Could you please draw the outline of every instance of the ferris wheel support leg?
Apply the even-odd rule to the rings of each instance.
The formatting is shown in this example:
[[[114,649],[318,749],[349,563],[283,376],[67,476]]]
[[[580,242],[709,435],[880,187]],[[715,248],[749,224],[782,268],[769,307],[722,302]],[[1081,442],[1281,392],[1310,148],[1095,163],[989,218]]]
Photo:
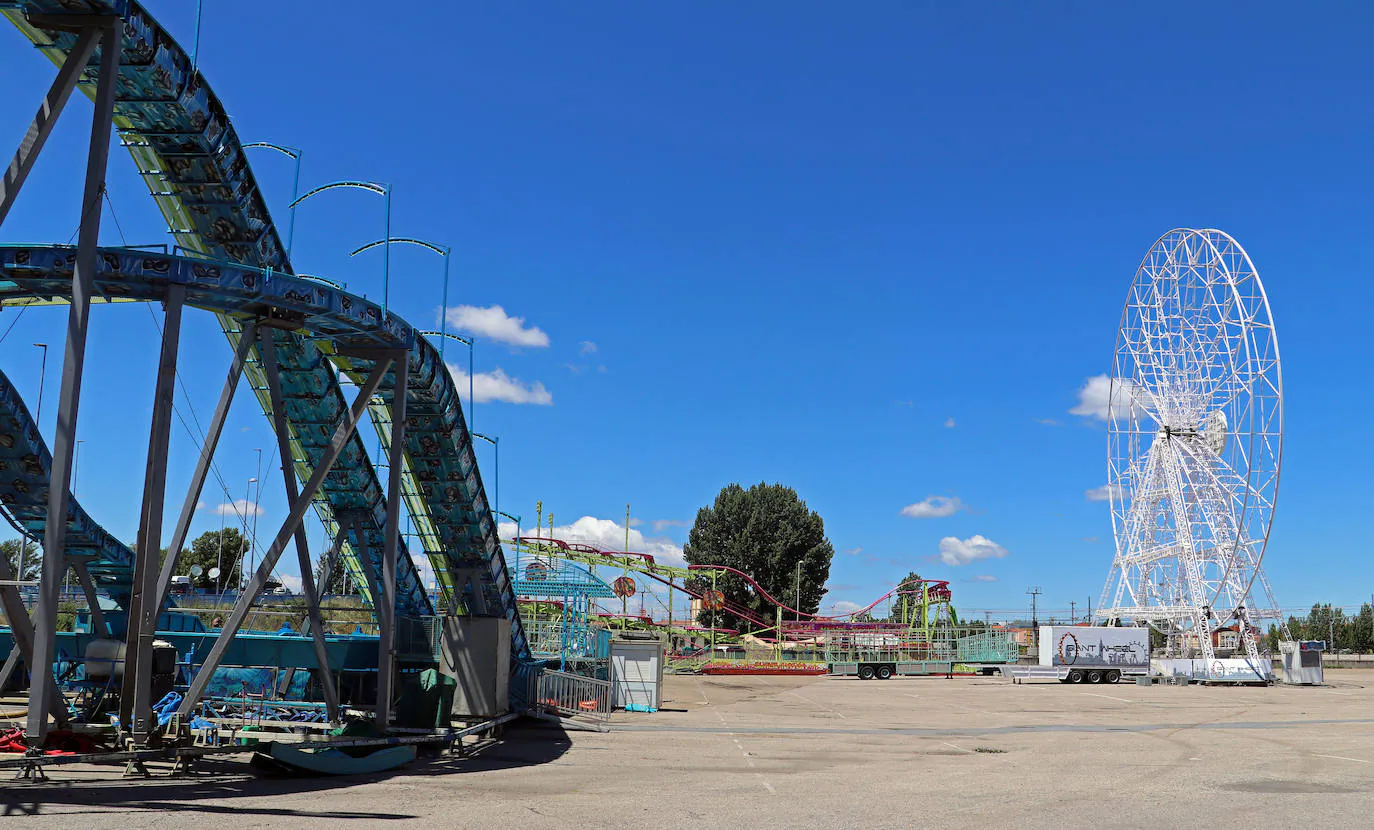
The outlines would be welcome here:
[[[102,201],[111,135],[122,39],[120,19],[113,17],[101,22],[101,60],[88,153],[65,349],[45,527],[43,567],[38,602],[34,612],[33,679],[29,692],[26,733],[30,746],[41,746],[46,736],[50,713],[62,724],[66,721],[65,706],[51,706],[61,696],[49,669],[55,654],[59,590],[67,565],[65,555],[66,519],[92,290],[96,264]]]
[[[304,524],[297,525],[294,537],[303,592],[305,597],[313,644],[329,722],[339,723],[338,698],[327,650],[325,625],[319,607],[319,599],[313,574]],[[294,502],[298,494],[298,485],[295,468],[295,456],[291,446],[276,354],[276,333],[269,329],[254,332],[263,338],[259,349],[269,389],[274,428],[278,443],[278,453],[282,463],[284,487],[288,502]]]
[[[292,501],[286,518],[245,589],[241,593],[202,665],[193,678],[176,713],[185,720],[192,716],[212,677],[237,633],[246,619],[254,602],[271,576],[277,562],[345,446],[356,431],[358,423],[391,364],[389,357],[377,360],[351,406],[344,416],[298,497]]]

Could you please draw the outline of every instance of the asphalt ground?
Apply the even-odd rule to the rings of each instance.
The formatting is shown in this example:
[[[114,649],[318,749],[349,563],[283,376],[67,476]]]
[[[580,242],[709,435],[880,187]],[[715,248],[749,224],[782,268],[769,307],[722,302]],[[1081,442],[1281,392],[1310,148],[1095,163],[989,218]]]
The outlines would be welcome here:
[[[464,756],[422,760],[399,772],[355,778],[277,779],[255,777],[242,760],[208,760],[194,775],[131,781],[118,768],[88,766],[55,768],[50,783],[0,782],[0,814],[7,828],[346,826],[361,827],[960,827],[1208,826],[1213,827],[1374,826],[1374,671],[1330,671],[1321,688],[1020,684],[991,679],[904,678],[869,682],[846,678],[668,677],[663,710],[653,714],[617,713],[605,735],[522,722]]]

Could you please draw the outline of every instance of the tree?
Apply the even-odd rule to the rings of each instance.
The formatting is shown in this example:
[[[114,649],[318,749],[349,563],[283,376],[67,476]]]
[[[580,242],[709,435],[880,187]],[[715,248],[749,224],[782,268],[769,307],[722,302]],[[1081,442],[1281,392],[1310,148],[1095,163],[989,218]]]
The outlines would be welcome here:
[[[42,571],[41,556],[41,548],[33,542],[28,542],[23,575],[19,573],[19,562],[21,547],[21,539],[10,539],[0,542],[0,556],[4,556],[12,579],[23,581],[37,581],[41,576]]]
[[[176,575],[189,575],[192,565],[199,565],[202,573],[193,580],[194,587],[218,593],[237,585],[240,561],[247,554],[249,542],[236,528],[226,528],[222,531],[216,530],[206,531],[191,542],[190,548],[183,551],[174,570]],[[221,570],[217,578],[210,578],[210,570],[217,567]]]
[[[327,576],[323,574],[327,564],[328,551],[324,551],[318,557],[315,568],[316,588],[319,595],[332,594],[344,594],[346,587],[346,575],[342,557],[336,557],[333,571]]]
[[[805,613],[817,613],[824,592],[834,548],[825,536],[823,520],[788,486],[761,483],[746,489],[734,483],[722,488],[712,506],[700,508],[683,552],[689,564],[715,564],[729,566],[749,575],[772,597]],[[755,616],[771,625],[776,616],[774,606],[761,596],[756,595],[744,580],[730,574],[718,578],[714,587],[723,593],[727,603],[751,610]],[[748,630],[758,627],[728,611],[713,612],[704,608],[697,620],[704,625],[718,625]]]
[[[891,612],[888,617],[888,622],[901,623],[920,623],[922,578],[914,571],[910,571],[898,584],[897,593],[893,596],[891,604]]]

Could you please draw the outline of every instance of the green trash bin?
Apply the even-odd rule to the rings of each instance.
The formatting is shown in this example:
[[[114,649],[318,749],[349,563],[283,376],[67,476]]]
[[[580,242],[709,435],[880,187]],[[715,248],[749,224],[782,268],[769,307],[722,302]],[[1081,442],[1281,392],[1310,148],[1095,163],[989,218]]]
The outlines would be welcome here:
[[[455,680],[434,669],[428,669],[415,675],[408,676],[403,684],[397,703],[395,724],[400,727],[429,729],[448,728],[456,686]]]

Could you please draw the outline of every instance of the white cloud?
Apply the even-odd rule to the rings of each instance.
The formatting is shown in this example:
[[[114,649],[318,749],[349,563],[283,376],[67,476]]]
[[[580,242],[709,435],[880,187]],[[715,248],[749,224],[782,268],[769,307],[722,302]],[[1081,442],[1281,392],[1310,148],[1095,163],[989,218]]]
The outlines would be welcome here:
[[[956,537],[945,537],[939,541],[939,560],[948,566],[959,566],[983,559],[1002,558],[1008,555],[1007,549],[980,535],[975,535],[967,539],[961,540]]]
[[[294,594],[300,594],[303,590],[303,582],[300,576],[285,574],[281,574],[276,577],[283,587],[287,588]]]
[[[501,305],[479,307],[468,305],[462,305],[446,310],[448,324],[481,337],[516,346],[531,347],[547,347],[550,343],[548,335],[536,326],[526,326],[524,318],[509,316]]]
[[[685,520],[679,520],[659,519],[652,522],[653,529],[657,532],[661,532],[670,527],[685,527],[689,525],[689,522]],[[634,521],[631,525],[634,526]]]
[[[953,417],[949,417],[944,423],[944,428],[954,429],[957,425],[955,420]]]
[[[552,537],[568,542],[580,542],[610,551],[620,551],[625,548],[626,540],[625,526],[613,520],[584,516],[569,525],[554,526]],[[640,531],[631,527],[628,538],[631,551],[650,554],[659,562],[670,565],[685,565],[682,547],[665,538],[647,537]],[[502,540],[511,538],[517,529],[513,522],[503,522],[498,527]],[[533,529],[524,530],[526,536],[534,535]],[[547,527],[543,532],[548,535]]]
[[[912,518],[941,518],[950,516],[966,507],[958,497],[929,496],[923,501],[908,505],[900,511],[900,515]]]
[[[840,616],[850,614],[862,610],[863,606],[857,603],[848,601],[837,601],[827,609],[830,616]]]
[[[596,343],[584,340],[579,342],[579,355],[584,356],[598,352],[598,347]]]
[[[1061,424],[1058,420],[1051,418],[1034,418],[1035,422],[1047,426],[1057,426]]]
[[[1085,497],[1088,501],[1097,502],[1108,501],[1115,495],[1119,501],[1121,492],[1119,488],[1109,484],[1093,488],[1085,491]]]
[[[983,574],[972,576],[969,581],[971,582],[988,583],[994,583],[999,581],[999,578],[994,575]]]
[[[213,510],[214,515],[233,516],[261,516],[265,512],[260,506],[242,498],[231,503],[224,503],[216,506]]]
[[[473,395],[478,403],[496,401],[519,404],[552,405],[553,401],[552,395],[540,381],[529,383],[510,377],[499,367],[491,372],[477,372],[472,379]],[[449,363],[448,367],[462,396],[467,392],[469,382],[466,370],[455,364]]]
[[[863,546],[856,546],[856,547],[844,550],[843,552],[849,555],[857,555],[863,552]]]
[[[1136,385],[1129,379],[1116,379],[1115,397],[1113,399],[1113,381],[1106,373],[1087,378],[1078,392],[1078,404],[1068,411],[1072,414],[1105,421],[1113,414],[1119,417],[1129,416],[1131,406],[1135,405],[1138,414],[1143,411],[1142,405],[1136,402]]]

